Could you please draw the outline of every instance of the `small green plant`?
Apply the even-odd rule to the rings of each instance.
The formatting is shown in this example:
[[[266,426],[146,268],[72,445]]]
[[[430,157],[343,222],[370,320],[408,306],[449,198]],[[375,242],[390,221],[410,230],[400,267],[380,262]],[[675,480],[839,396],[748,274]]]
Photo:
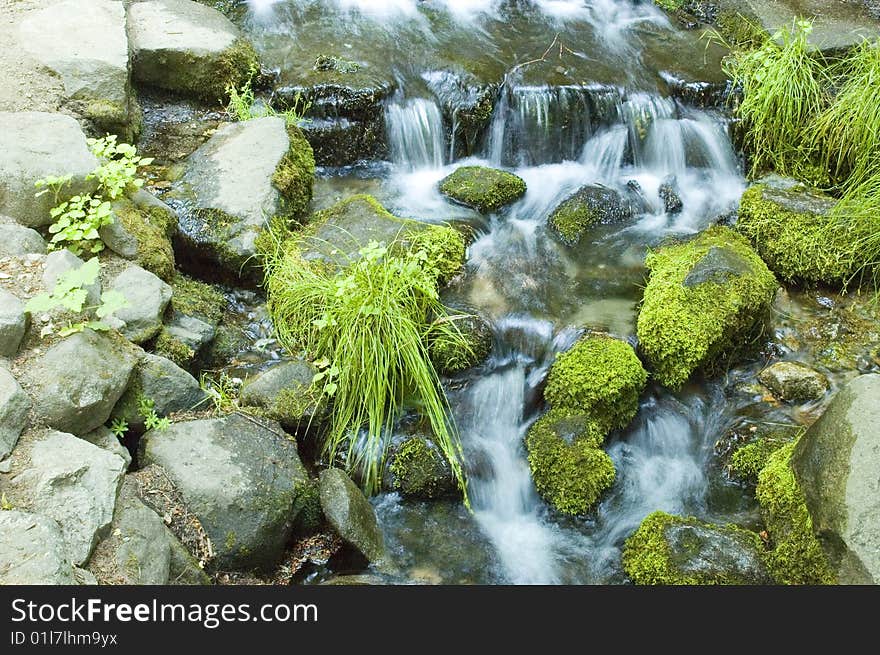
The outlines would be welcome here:
[[[88,139],[87,143],[100,164],[86,179],[98,179],[98,189],[94,193],[76,195],[56,205],[49,213],[54,220],[48,231],[53,235],[49,246],[54,249],[67,248],[77,255],[85,253],[96,254],[104,249],[105,245],[101,239],[99,229],[113,222],[112,201],[118,199],[130,187],[140,188],[145,181],[136,177],[138,167],[151,164],[152,159],[137,156],[135,147],[128,144],[118,144],[116,135],[109,135],[101,139]],[[50,176],[36,181],[39,196],[52,191],[57,202],[63,188],[71,183],[71,176]]]
[[[155,401],[142,396],[139,400],[139,405],[138,410],[140,415],[144,420],[145,430],[151,430],[155,429],[161,431],[168,429],[170,426],[170,420],[166,417],[159,417],[155,409]]]
[[[120,292],[106,291],[101,296],[99,305],[92,307],[85,306],[89,294],[85,288],[96,281],[100,272],[100,262],[93,258],[78,268],[67,271],[59,276],[52,291],[36,295],[27,302],[26,309],[33,313],[41,313],[61,309],[80,314],[87,310],[94,310],[97,320],[88,320],[72,323],[58,331],[59,336],[65,337],[88,328],[98,331],[106,331],[111,328],[102,319],[127,306],[128,302]],[[52,326],[46,326],[40,336],[45,336],[53,331]]]
[[[292,106],[283,111],[279,111],[268,104],[258,103],[252,85],[252,79],[258,71],[254,70],[240,89],[231,84],[225,89],[229,99],[226,110],[227,114],[233,121],[242,122],[257,118],[279,116],[283,117],[288,126],[298,126],[308,121],[305,116],[311,107],[311,103],[303,100],[301,92],[295,95]]]
[[[118,417],[111,422],[110,430],[118,439],[122,440],[129,428],[128,422],[124,418]]]
[[[831,214],[832,220],[826,228],[837,234],[854,235],[863,235],[857,238],[849,238],[848,249],[851,260],[859,263],[850,282],[867,282],[873,284],[874,289],[880,291],[880,151],[874,158],[868,161],[858,173],[852,176],[841,199],[833,208]]]
[[[14,509],[13,505],[8,499],[4,491],[0,497],[0,510],[5,511],[10,511]]]
[[[215,377],[203,372],[200,378],[200,386],[206,393],[209,400],[213,403],[215,411],[220,414],[228,414],[236,411],[240,411],[238,400],[238,394],[240,383],[236,378],[232,378],[223,371],[219,376]]]
[[[328,432],[322,448],[330,462],[342,461],[349,470],[357,471],[368,493],[379,489],[391,429],[406,407],[417,407],[433,429],[434,440],[447,459],[467,501],[458,435],[450,421],[447,403],[427,348],[429,340],[440,335],[466,349],[468,344],[440,301],[436,275],[422,266],[425,250],[397,249],[371,241],[348,267],[336,273],[282,255],[267,259],[267,285],[271,312],[280,342],[291,352],[305,351],[316,358],[319,370],[313,381],[322,386],[322,394],[333,398]]]

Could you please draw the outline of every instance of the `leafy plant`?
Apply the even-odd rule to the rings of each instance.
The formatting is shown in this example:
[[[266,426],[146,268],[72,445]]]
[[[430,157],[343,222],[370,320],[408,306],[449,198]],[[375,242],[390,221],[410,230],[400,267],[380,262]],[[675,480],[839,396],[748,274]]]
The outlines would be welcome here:
[[[139,406],[138,410],[140,415],[144,420],[145,430],[151,430],[155,429],[160,431],[165,430],[170,426],[170,420],[166,417],[159,417],[155,410],[155,401],[144,397],[139,398]]]
[[[38,294],[28,301],[25,308],[31,313],[41,313],[61,309],[80,314],[86,310],[93,310],[98,320],[87,320],[70,324],[57,332],[63,337],[89,328],[98,331],[107,331],[111,327],[101,320],[128,305],[128,301],[119,291],[106,291],[101,296],[99,305],[92,307],[86,307],[88,292],[85,288],[96,281],[100,272],[100,262],[93,258],[77,268],[71,269],[59,275],[52,292]],[[48,334],[53,329],[48,326]]]
[[[118,417],[112,420],[110,427],[110,431],[119,439],[122,439],[129,429],[129,424],[124,418]]]
[[[252,80],[257,71],[254,69],[240,90],[233,85],[226,86],[226,92],[229,98],[226,110],[228,116],[234,121],[242,122],[257,118],[279,116],[283,117],[289,126],[299,126],[308,121],[304,116],[311,107],[311,103],[303,100],[301,93],[295,95],[292,106],[283,111],[279,111],[268,104],[258,103],[252,85]]]
[[[271,312],[280,342],[291,352],[305,351],[316,358],[319,370],[314,379],[325,396],[333,397],[329,428],[322,449],[331,462],[342,460],[349,470],[358,472],[368,493],[379,488],[388,443],[386,437],[407,406],[416,406],[431,425],[435,442],[446,457],[467,501],[458,434],[449,419],[447,402],[425,344],[439,334],[467,349],[466,341],[440,301],[436,276],[421,266],[425,250],[408,249],[398,256],[396,250],[373,241],[359,251],[361,257],[336,274],[283,255],[268,258],[266,282]]]

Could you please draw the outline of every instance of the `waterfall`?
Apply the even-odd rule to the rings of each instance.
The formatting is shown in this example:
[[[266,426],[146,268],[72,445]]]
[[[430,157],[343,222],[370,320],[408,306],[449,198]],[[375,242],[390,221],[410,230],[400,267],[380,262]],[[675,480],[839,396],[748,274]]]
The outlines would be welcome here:
[[[438,168],[443,166],[446,147],[445,131],[441,111],[434,101],[421,98],[415,98],[404,102],[394,101],[386,107],[386,127],[393,163],[407,170],[415,170],[425,168]]]

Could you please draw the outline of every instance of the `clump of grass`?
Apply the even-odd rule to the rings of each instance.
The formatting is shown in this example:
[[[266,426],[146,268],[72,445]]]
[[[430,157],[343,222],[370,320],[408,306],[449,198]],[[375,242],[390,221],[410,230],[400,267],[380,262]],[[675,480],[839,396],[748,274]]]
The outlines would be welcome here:
[[[813,126],[813,140],[817,149],[821,149],[823,162],[829,171],[839,180],[845,180],[849,174],[864,168],[868,158],[880,151],[880,41],[864,40],[831,70],[833,77],[840,81],[840,87],[832,103],[816,120]]]
[[[848,242],[853,258],[859,265],[849,282],[872,284],[875,290],[880,290],[880,150],[872,158],[866,159],[859,169],[850,179],[840,200],[831,211],[831,220],[826,229],[849,235],[856,235]]]
[[[735,52],[725,60],[725,70],[732,78],[734,85],[742,89],[742,99],[735,112],[744,122],[746,144],[752,156],[752,176],[769,169],[784,175],[817,177],[817,171],[805,163],[812,159],[806,130],[827,105],[827,73],[820,53],[808,49],[807,38],[812,29],[811,22],[801,20],[769,37],[756,49]]]
[[[351,471],[356,472],[368,494],[379,489],[391,429],[406,407],[416,407],[431,426],[434,441],[447,460],[467,502],[466,489],[461,460],[462,450],[437,373],[430,359],[427,343],[439,337],[467,349],[467,342],[440,301],[436,272],[423,265],[427,255],[425,250],[394,243],[388,246],[373,241],[359,251],[360,257],[338,273],[277,250],[268,256],[266,284],[270,310],[279,340],[291,352],[305,352],[315,358],[319,371],[314,380],[322,385],[322,393],[333,398],[323,451],[330,462],[340,461]]]
[[[280,116],[284,118],[288,126],[300,126],[307,122],[305,115],[311,107],[311,103],[303,99],[300,93],[296,94],[292,106],[282,111],[277,110],[269,104],[258,103],[252,84],[252,80],[258,71],[252,70],[251,74],[240,89],[231,84],[226,87],[226,93],[229,98],[225,113],[234,121],[239,122],[247,121],[255,118]]]

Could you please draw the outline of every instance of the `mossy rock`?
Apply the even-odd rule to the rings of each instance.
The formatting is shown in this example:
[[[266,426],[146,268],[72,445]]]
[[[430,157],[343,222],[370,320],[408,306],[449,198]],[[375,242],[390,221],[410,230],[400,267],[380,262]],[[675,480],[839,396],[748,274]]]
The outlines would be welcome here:
[[[173,291],[171,306],[173,311],[186,316],[192,316],[200,319],[211,325],[216,326],[221,322],[228,305],[226,297],[221,288],[192,278],[182,274],[178,274],[170,281]]]
[[[490,354],[493,343],[493,334],[491,326],[482,318],[474,314],[454,315],[455,323],[467,343],[467,348],[462,348],[458,343],[441,337],[430,340],[428,346],[430,356],[439,374],[450,375],[475,367],[484,361]]]
[[[164,327],[159,333],[153,347],[153,352],[158,355],[164,357],[184,369],[188,369],[196,357],[196,353],[194,349],[172,334]]]
[[[300,129],[292,124],[286,127],[290,145],[288,150],[277,167],[272,179],[274,185],[280,192],[284,200],[283,214],[298,219],[304,217],[312,200],[314,178],[316,165],[313,150]]]
[[[529,465],[536,488],[541,495],[560,513],[571,515],[582,515],[589,512],[604,492],[613,484],[615,477],[615,468],[609,456],[599,447],[605,437],[605,430],[587,415],[575,413],[565,409],[552,409],[533,424],[526,437]]]
[[[494,212],[522,197],[526,191],[526,183],[519,177],[509,172],[478,166],[466,166],[459,168],[440,182],[439,188],[440,192],[458,203],[485,213]]]
[[[639,396],[645,386],[648,376],[632,347],[627,343],[606,335],[592,334],[581,339],[569,350],[558,355],[548,375],[544,396],[551,407],[589,415],[605,431],[625,427],[637,413]]]
[[[755,440],[739,447],[733,453],[728,464],[728,469],[733,476],[749,483],[756,484],[761,471],[767,464],[774,453],[796,439],[802,428],[794,427],[790,429],[774,430],[760,436]]]
[[[306,425],[316,416],[321,416],[326,406],[320,395],[320,391],[313,386],[312,381],[317,371],[312,365],[303,360],[297,359],[278,364],[247,380],[242,388],[240,397],[242,404],[262,410],[268,418],[279,421],[285,428],[294,429]]]
[[[599,184],[586,185],[564,200],[551,214],[548,219],[548,224],[566,245],[572,246],[577,244],[585,232],[596,225],[617,223],[633,218],[633,207],[622,195],[613,189]]]
[[[668,388],[679,389],[697,369],[710,373],[723,364],[723,358],[733,358],[763,325],[778,286],[776,279],[743,237],[726,227],[715,226],[688,242],[665,246],[648,254],[646,261],[650,274],[637,324],[640,348],[651,365],[654,378]]]
[[[123,257],[133,261],[166,282],[170,281],[175,273],[175,259],[171,239],[177,228],[177,218],[173,211],[166,205],[146,192],[138,191],[129,198],[123,198],[113,203],[113,213],[114,221],[99,230],[101,238],[110,250]]]
[[[781,584],[835,584],[835,578],[821,545],[814,534],[812,519],[805,503],[804,495],[798,484],[789,462],[797,442],[793,442],[774,452],[759,475],[756,496],[761,508],[763,518],[773,546],[765,559],[775,581]]]
[[[860,255],[854,245],[871,234],[835,227],[830,214],[835,202],[831,197],[789,181],[776,179],[752,186],[745,191],[741,199],[737,229],[749,239],[772,271],[787,282],[819,282],[839,287],[872,260],[867,254]]]
[[[391,488],[405,496],[424,499],[433,499],[448,495],[455,491],[456,485],[450,466],[441,452],[431,441],[423,437],[416,436],[406,440],[391,453],[389,468]]]
[[[768,584],[772,582],[762,558],[764,549],[759,535],[733,525],[722,526],[705,523],[693,517],[684,518],[657,511],[645,518],[636,532],[627,539],[623,553],[623,567],[629,577],[638,585],[735,585]]]

